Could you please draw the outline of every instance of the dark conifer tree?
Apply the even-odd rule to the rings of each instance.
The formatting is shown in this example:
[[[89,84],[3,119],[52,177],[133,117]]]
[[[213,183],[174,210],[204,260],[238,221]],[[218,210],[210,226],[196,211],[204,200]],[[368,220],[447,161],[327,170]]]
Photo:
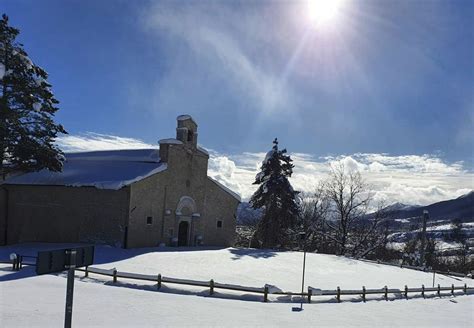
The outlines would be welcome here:
[[[46,168],[53,171],[61,171],[64,157],[61,151],[55,146],[54,142],[58,133],[66,133],[63,127],[53,121],[54,114],[58,109],[58,103],[50,89],[51,85],[47,81],[48,74],[40,67],[34,64],[29,58],[22,45],[15,40],[20,31],[13,27],[9,26],[8,17],[4,14],[0,20],[0,178],[12,171],[34,171]]]
[[[290,239],[288,234],[289,230],[296,224],[299,213],[299,210],[297,198],[298,192],[294,191],[288,179],[292,174],[294,166],[289,155],[286,155],[286,149],[278,150],[278,142],[275,137],[272,150],[268,152],[261,166],[261,171],[257,175],[254,184],[260,185],[251,198],[250,203],[254,209],[263,208],[263,215],[258,225],[255,236],[260,243],[261,247],[268,248],[285,246]]]

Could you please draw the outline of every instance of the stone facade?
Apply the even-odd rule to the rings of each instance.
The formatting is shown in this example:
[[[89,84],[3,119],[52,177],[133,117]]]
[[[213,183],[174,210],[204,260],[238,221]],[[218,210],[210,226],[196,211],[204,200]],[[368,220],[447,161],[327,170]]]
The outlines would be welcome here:
[[[133,182],[117,190],[98,189],[94,187],[82,187],[16,184],[4,184],[0,190],[0,244],[34,241],[51,242],[95,242],[100,241],[129,248],[157,246],[161,244],[187,246],[201,245],[224,246],[232,246],[235,237],[236,211],[240,199],[233,193],[212,179],[207,174],[209,156],[205,150],[197,146],[197,125],[189,115],[178,116],[177,139],[161,139],[159,153],[161,162],[166,164],[166,169]]]
[[[124,228],[127,220],[129,191],[127,187],[120,190],[102,190],[90,187],[41,186],[15,185],[9,185],[6,189],[8,193],[8,212],[3,214],[3,220],[7,225],[7,235],[4,230],[2,236],[3,243],[32,242],[89,242],[104,241],[116,245],[122,245],[124,241]]]

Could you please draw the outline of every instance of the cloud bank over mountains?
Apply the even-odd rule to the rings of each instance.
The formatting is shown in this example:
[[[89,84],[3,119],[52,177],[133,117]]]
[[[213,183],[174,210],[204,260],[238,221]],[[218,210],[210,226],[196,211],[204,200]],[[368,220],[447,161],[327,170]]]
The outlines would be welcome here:
[[[296,153],[290,153],[295,165],[294,173],[290,180],[296,190],[311,192],[321,180],[325,179],[330,171],[331,165],[342,162],[346,168],[359,170],[375,192],[375,201],[383,201],[387,204],[398,202],[409,204],[425,205],[439,201],[458,197],[474,189],[474,174],[464,167],[463,162],[447,163],[440,156],[428,154],[395,156],[388,154],[362,153],[316,158],[310,154]],[[216,179],[242,196],[243,200],[247,200],[258,187],[252,184],[266,153],[262,152],[257,153],[223,154],[213,150],[209,150],[210,155],[208,175]],[[63,151],[68,152],[99,150],[153,148],[158,148],[158,145],[149,144],[137,139],[93,133],[88,132],[80,135],[68,135],[58,138],[57,143]]]

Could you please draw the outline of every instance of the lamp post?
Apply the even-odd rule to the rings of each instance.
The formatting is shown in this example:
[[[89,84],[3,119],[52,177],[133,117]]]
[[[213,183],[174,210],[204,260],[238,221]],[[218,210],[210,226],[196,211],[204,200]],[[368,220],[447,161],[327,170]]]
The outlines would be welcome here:
[[[304,256],[303,257],[302,279],[301,294],[301,298],[300,307],[294,307],[293,306],[292,311],[297,312],[299,312],[303,310],[303,299],[304,287],[305,271],[306,253],[306,249],[305,244],[306,246],[305,237],[306,239],[306,234],[305,232],[301,232],[297,235],[299,235],[300,242],[303,247]]]

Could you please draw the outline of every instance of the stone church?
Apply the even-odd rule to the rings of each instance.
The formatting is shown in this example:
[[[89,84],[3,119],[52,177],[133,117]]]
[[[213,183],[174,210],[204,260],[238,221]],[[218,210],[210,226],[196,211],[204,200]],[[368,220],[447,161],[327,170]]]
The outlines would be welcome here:
[[[193,246],[197,245],[230,246],[234,243],[236,220],[236,210],[240,200],[239,196],[207,175],[209,154],[197,144],[197,125],[189,115],[182,115],[177,118],[176,139],[164,139],[159,141],[159,149],[99,151],[67,154],[62,172],[51,172],[47,170],[22,174],[8,178],[0,185],[0,244],[9,244],[23,242],[81,242],[104,243],[127,248],[156,246],[160,245],[177,246]]]

